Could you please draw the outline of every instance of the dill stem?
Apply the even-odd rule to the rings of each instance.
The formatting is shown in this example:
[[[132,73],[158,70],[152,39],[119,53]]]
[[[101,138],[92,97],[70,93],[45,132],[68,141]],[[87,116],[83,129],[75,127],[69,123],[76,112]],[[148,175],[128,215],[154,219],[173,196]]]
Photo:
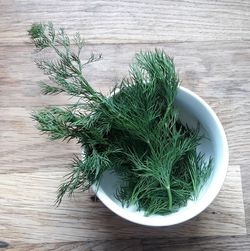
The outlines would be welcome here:
[[[172,195],[171,190],[169,185],[167,186],[166,187],[167,191],[169,200],[169,210],[173,209],[172,208]]]
[[[154,153],[155,151],[149,139],[146,141],[148,145],[150,150],[151,150],[151,153]]]

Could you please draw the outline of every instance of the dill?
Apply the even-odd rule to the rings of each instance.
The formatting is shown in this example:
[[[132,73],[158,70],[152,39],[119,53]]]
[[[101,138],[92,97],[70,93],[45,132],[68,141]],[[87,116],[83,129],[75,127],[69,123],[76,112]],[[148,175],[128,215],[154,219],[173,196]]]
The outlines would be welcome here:
[[[55,59],[41,59],[36,61],[37,66],[49,77],[48,83],[41,83],[42,94],[56,95],[62,93],[79,98],[76,103],[62,107],[47,107],[33,114],[33,119],[37,121],[39,130],[49,135],[50,140],[66,140],[77,139],[84,151],[84,158],[74,156],[71,171],[59,189],[56,202],[60,204],[64,194],[72,195],[76,189],[87,190],[94,184],[98,184],[106,171],[113,171],[121,178],[121,185],[115,193],[117,199],[125,206],[135,204],[139,210],[144,210],[145,215],[171,213],[186,205],[188,200],[197,198],[200,190],[207,180],[212,170],[212,160],[206,161],[202,153],[197,153],[197,147],[200,143],[201,137],[198,130],[193,130],[182,124],[179,119],[178,112],[174,105],[179,81],[173,61],[163,50],[157,50],[137,53],[130,68],[129,77],[122,80],[120,84],[115,86],[108,97],[93,89],[84,76],[83,71],[85,66],[100,59],[100,55],[92,55],[84,62],[79,58],[85,42],[77,32],[71,40],[62,28],[56,30],[51,22],[47,24],[34,24],[28,32],[38,52],[48,48],[56,53]]]

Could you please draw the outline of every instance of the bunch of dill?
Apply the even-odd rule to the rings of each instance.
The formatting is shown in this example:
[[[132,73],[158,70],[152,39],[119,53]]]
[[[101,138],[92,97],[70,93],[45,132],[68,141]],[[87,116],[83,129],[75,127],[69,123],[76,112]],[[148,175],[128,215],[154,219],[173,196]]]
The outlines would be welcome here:
[[[188,200],[196,198],[202,186],[208,178],[212,170],[211,160],[205,161],[203,155],[196,150],[201,138],[199,131],[190,129],[180,122],[177,111],[174,104],[179,82],[172,59],[167,56],[163,51],[158,50],[146,52],[141,52],[135,55],[134,61],[130,68],[130,75],[111,91],[111,95],[107,97],[93,89],[83,75],[83,70],[86,65],[101,58],[93,55],[85,62],[80,61],[80,55],[84,42],[78,32],[71,41],[62,28],[56,31],[51,22],[47,24],[34,24],[28,32],[38,51],[49,48],[57,54],[54,60],[40,59],[36,63],[51,80],[47,83],[42,83],[42,93],[47,94],[56,94],[63,93],[80,98],[77,103],[61,107],[48,107],[33,114],[33,118],[38,122],[38,128],[43,132],[49,134],[51,140],[76,138],[84,150],[84,158],[75,157],[73,162],[72,169],[58,191],[57,203],[60,203],[65,193],[72,194],[76,189],[87,190],[93,184],[98,184],[106,171],[112,171],[121,178],[121,185],[115,193],[124,206],[135,204],[139,210],[144,210],[145,215],[171,213],[186,205]]]

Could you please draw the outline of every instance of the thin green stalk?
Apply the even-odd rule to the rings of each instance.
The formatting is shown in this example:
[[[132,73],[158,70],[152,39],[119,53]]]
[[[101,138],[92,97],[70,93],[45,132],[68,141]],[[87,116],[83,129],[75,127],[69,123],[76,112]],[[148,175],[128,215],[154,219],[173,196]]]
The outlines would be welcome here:
[[[168,185],[166,188],[167,190],[169,202],[169,210],[173,209],[172,208],[172,203],[173,205],[172,199],[172,195],[170,186]]]

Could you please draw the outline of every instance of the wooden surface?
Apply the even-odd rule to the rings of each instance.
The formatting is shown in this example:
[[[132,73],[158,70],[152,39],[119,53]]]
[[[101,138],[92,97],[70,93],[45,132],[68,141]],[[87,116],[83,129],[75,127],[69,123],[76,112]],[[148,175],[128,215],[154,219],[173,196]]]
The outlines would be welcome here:
[[[75,195],[74,199],[66,199],[59,208],[53,206],[56,191],[60,181],[66,172],[59,171],[55,172],[53,168],[47,170],[50,174],[48,178],[48,172],[40,171],[36,171],[29,173],[22,173],[0,174],[0,190],[2,194],[0,200],[1,207],[0,211],[1,219],[1,226],[0,227],[2,238],[9,243],[16,245],[20,242],[36,243],[45,242],[51,243],[56,242],[87,241],[114,239],[129,239],[135,236],[138,238],[183,237],[221,236],[242,235],[246,234],[245,218],[242,194],[240,172],[239,166],[230,166],[226,180],[223,188],[219,195],[211,206],[196,218],[180,225],[170,227],[156,228],[145,227],[128,222],[115,215],[100,202],[93,202],[90,197],[89,193]]]
[[[248,234],[250,223],[250,133],[250,2],[237,0],[209,1],[166,1],[160,0],[126,1],[79,1],[54,1],[0,0],[0,164],[0,248],[4,246],[4,242],[9,243],[9,250],[163,250],[250,250],[250,242]],[[183,86],[190,88],[206,100],[215,110],[223,124],[228,138],[230,153],[230,167],[226,182],[219,196],[209,209],[196,218],[181,226],[157,229],[142,227],[125,221],[114,215],[99,202],[91,202],[88,194],[80,195],[73,201],[65,201],[61,208],[53,207],[56,187],[70,162],[73,153],[79,151],[79,145],[49,142],[46,137],[39,134],[30,118],[31,111],[48,104],[62,104],[71,102],[64,97],[44,97],[39,92],[37,81],[45,78],[33,63],[33,49],[28,42],[26,31],[32,22],[52,20],[56,25],[68,28],[70,33],[78,31],[86,38],[86,50],[83,57],[92,51],[103,53],[103,60],[86,69],[86,78],[99,90],[107,92],[115,82],[126,76],[129,64],[135,52],[143,49],[164,48],[168,54],[174,56]],[[242,197],[241,180],[243,189]]]

